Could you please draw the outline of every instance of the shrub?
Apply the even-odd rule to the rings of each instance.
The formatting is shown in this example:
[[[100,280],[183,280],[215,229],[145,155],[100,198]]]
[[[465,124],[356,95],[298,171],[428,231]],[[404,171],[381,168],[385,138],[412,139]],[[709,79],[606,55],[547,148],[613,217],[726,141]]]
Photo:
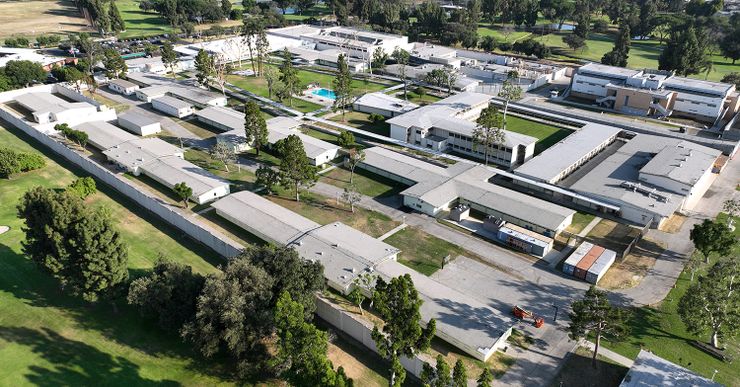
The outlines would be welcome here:
[[[38,169],[45,166],[45,161],[43,157],[37,154],[33,153],[20,152],[7,148],[0,148],[0,177],[10,178],[10,176],[14,174]]]
[[[527,39],[523,41],[518,41],[513,44],[512,48],[515,52],[522,53],[529,56],[533,55],[541,59],[550,56],[550,49],[545,45],[532,39]]]
[[[67,191],[75,194],[83,199],[97,192],[96,184],[94,179],[90,177],[83,177],[75,180],[67,187]]]
[[[372,122],[376,124],[384,121],[385,119],[385,117],[377,113],[371,113],[368,117],[368,119]]]
[[[512,49],[512,44],[508,42],[503,42],[499,44],[498,47],[501,51],[511,51]]]
[[[480,48],[485,51],[494,51],[498,44],[494,36],[484,36],[479,44]]]
[[[41,35],[36,38],[37,43],[40,47],[44,47],[55,46],[55,45],[59,44],[60,40],[61,40],[60,36],[56,35]]]
[[[601,19],[598,20],[596,20],[593,24],[593,28],[594,32],[603,33],[607,31],[609,27],[608,21]]]
[[[18,48],[27,48],[29,44],[29,40],[27,38],[23,37],[16,37],[12,38],[9,38],[4,40],[5,46],[9,47]]]

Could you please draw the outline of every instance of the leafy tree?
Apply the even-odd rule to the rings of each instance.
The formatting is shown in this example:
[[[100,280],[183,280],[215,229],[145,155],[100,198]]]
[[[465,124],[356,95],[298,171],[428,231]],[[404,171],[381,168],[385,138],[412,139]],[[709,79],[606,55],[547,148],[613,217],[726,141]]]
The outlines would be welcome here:
[[[27,38],[23,37],[11,37],[13,38],[8,38],[4,40],[4,45],[8,47],[17,48],[26,48],[28,47],[30,42]]]
[[[297,71],[293,66],[292,61],[292,56],[286,47],[283,51],[283,60],[280,66],[280,74],[279,79],[284,86],[289,105],[292,106],[292,96],[300,92],[300,79],[298,78]]]
[[[289,292],[283,292],[277,302],[274,316],[278,340],[277,347],[277,362],[287,365],[281,376],[291,385],[296,387],[335,386],[348,386],[352,384],[351,379],[347,378],[342,369],[334,371],[333,366],[327,355],[328,346],[327,341],[327,334],[304,320],[305,312],[302,304],[292,300]]]
[[[489,36],[484,36],[479,44],[479,47],[483,50],[489,52],[491,52],[495,50],[497,46],[497,42],[495,37],[488,35]]]
[[[276,84],[280,82],[278,74],[274,67],[270,66],[266,66],[263,71],[262,75],[264,76],[265,81],[267,85],[268,93],[268,98],[271,100],[276,89]]]
[[[464,364],[461,359],[458,359],[455,364],[453,371],[452,382],[453,380],[452,387],[467,387],[467,372]]]
[[[108,5],[108,18],[110,22],[110,31],[115,32],[121,32],[126,30],[125,22],[120,13],[118,9],[115,1],[110,1]]]
[[[518,77],[518,74],[514,73],[510,73],[505,81],[504,81],[498,94],[498,96],[504,100],[503,125],[503,129],[507,128],[506,127],[506,120],[510,101],[520,100],[522,93],[522,89],[517,85],[513,84],[511,80]]]
[[[161,56],[164,66],[169,68],[172,74],[173,79],[176,79],[176,75],[175,68],[178,62],[177,54],[174,50],[173,44],[168,41],[165,41],[162,46],[161,52]]]
[[[87,198],[87,197],[96,193],[97,191],[95,180],[90,176],[76,179],[67,187],[67,191],[76,195],[83,199]]]
[[[228,164],[236,161],[237,157],[235,152],[233,148],[221,142],[216,142],[211,148],[209,152],[210,156],[214,159],[219,161],[223,163],[225,168],[226,172],[230,172],[229,169]]]
[[[274,307],[279,296],[286,291],[294,295],[292,298],[303,306],[305,313],[304,320],[311,320],[315,311],[315,294],[324,290],[325,282],[322,263],[303,259],[294,248],[286,247],[260,246],[246,249],[240,257],[246,258],[254,265],[264,270],[272,279],[272,296],[270,305]]]
[[[564,37],[563,38],[563,42],[574,51],[578,49],[586,46],[584,38],[578,35],[574,34],[571,34]]]
[[[39,169],[45,166],[45,159],[40,155],[33,153],[20,152],[9,148],[0,147],[0,177],[10,179],[11,175],[34,170]]]
[[[625,336],[629,328],[626,324],[627,317],[625,311],[610,304],[606,292],[599,290],[594,286],[591,286],[582,300],[576,300],[571,304],[572,311],[569,315],[571,322],[569,328],[569,334],[572,340],[576,340],[585,337],[589,331],[595,335],[596,339],[594,351],[592,359],[592,365],[596,367],[596,360],[602,337],[614,341],[620,340]]]
[[[726,29],[726,32],[720,41],[719,46],[724,57],[732,60],[733,66],[739,58],[740,60],[740,14],[735,13],[730,19],[729,25]]]
[[[221,8],[223,15],[228,17],[228,15],[230,15],[232,8],[232,4],[230,0],[221,0]]]
[[[406,67],[408,64],[410,58],[410,54],[405,50],[399,47],[397,47],[392,54],[392,57],[398,65],[399,74],[398,74],[402,81],[404,86],[404,99],[408,99],[407,96],[407,86]]]
[[[158,326],[162,329],[168,331],[178,331],[187,323],[191,322],[195,318],[197,300],[204,286],[205,278],[201,275],[193,272],[191,267],[160,256],[157,260],[151,273],[135,280],[130,284],[127,299],[129,304],[135,306],[143,317],[156,319]]]
[[[339,145],[343,148],[348,148],[355,144],[355,138],[352,132],[351,132],[347,130],[341,130],[340,133],[338,137],[338,141]]]
[[[360,149],[352,148],[349,152],[347,160],[347,164],[350,170],[350,184],[354,184],[353,183],[354,172],[357,166],[365,160],[365,154],[364,150]]]
[[[740,267],[736,258],[718,262],[710,269],[706,276],[701,276],[697,282],[692,284],[678,303],[678,313],[690,332],[698,335],[711,333],[711,345],[716,348],[720,348],[719,339],[734,337],[740,328],[737,323],[740,319],[740,293],[737,288],[739,284],[737,280],[740,275]]]
[[[255,53],[256,49],[255,45],[257,36],[264,27],[259,19],[253,15],[246,13],[243,16],[243,22],[242,33],[248,49],[251,62],[251,65],[254,76],[258,75],[255,58],[256,57]]]
[[[573,32],[574,33],[568,36],[576,36],[584,41],[587,39],[591,29],[591,6],[592,0],[576,0],[574,4],[573,21],[577,24]],[[568,39],[573,43],[573,37]],[[569,45],[573,50],[574,49],[569,43]],[[576,47],[580,49],[580,46]]]
[[[422,351],[429,348],[430,342],[435,333],[436,323],[434,319],[428,322],[426,328],[422,329],[420,325],[421,317],[419,310],[422,303],[414,286],[410,275],[406,274],[386,282],[381,278],[377,278],[373,299],[374,307],[379,316],[385,323],[381,329],[376,324],[371,334],[380,355],[391,363],[389,382],[390,386],[397,387],[401,386],[405,380],[406,372],[400,362],[400,356],[413,357],[417,351]]]
[[[733,73],[727,74],[721,79],[721,82],[733,84],[735,84],[737,89],[740,89],[740,73],[736,72],[731,72]]]
[[[733,199],[729,199],[724,202],[723,207],[723,211],[727,213],[728,217],[727,216],[728,222],[728,228],[733,230],[734,218],[740,215],[740,200]]]
[[[280,172],[275,170],[268,166],[264,165],[260,165],[255,173],[256,177],[255,185],[256,184],[263,187],[267,190],[268,194],[271,194],[275,192],[275,187],[279,185],[280,179]]]
[[[345,202],[349,203],[353,214],[355,211],[355,205],[360,202],[362,197],[358,190],[356,186],[351,184],[347,187],[345,187],[343,191],[342,198]]]
[[[213,65],[213,59],[204,49],[200,49],[197,54],[195,60],[196,77],[199,84],[203,85],[207,85],[209,80],[214,76]]]
[[[709,264],[709,255],[714,252],[722,256],[729,255],[737,242],[737,240],[731,230],[725,225],[711,220],[706,219],[700,224],[696,224],[690,232],[690,238],[696,249],[700,251],[705,258],[705,262]]]
[[[121,56],[116,50],[112,49],[108,49],[104,51],[103,64],[106,70],[106,76],[109,78],[119,78],[124,75],[128,70],[127,66],[125,62]],[[68,69],[74,69],[72,66]]]
[[[332,82],[335,95],[334,105],[334,109],[341,109],[343,122],[345,119],[345,107],[351,103],[352,94],[352,84],[351,86],[352,79],[348,65],[346,56],[344,54],[340,54],[337,61],[338,69],[335,79]]]
[[[503,125],[503,118],[496,107],[492,105],[482,110],[481,114],[476,121],[477,125],[473,132],[473,141],[474,149],[479,146],[483,146],[484,157],[486,165],[488,165],[488,159],[491,148],[498,144],[502,144],[505,139],[505,134],[502,129]]]
[[[185,208],[188,208],[188,200],[193,194],[192,188],[188,186],[185,182],[175,184],[173,190],[178,197],[182,200]]]
[[[279,168],[280,172],[280,184],[287,189],[291,188],[294,190],[296,202],[300,200],[299,193],[299,187],[303,185],[313,185],[318,179],[317,168],[312,165],[305,153],[302,141],[297,135],[292,134],[287,137],[277,142],[275,145],[281,161]]]
[[[493,377],[488,367],[484,367],[484,368],[479,377],[477,381],[476,387],[491,387],[493,381]]]
[[[75,296],[80,296],[88,302],[95,302],[102,298],[112,296],[117,288],[128,279],[127,260],[127,248],[117,231],[113,229],[110,218],[106,212],[101,209],[92,210],[85,207],[80,198],[64,191],[56,192],[48,188],[36,187],[25,194],[17,208],[19,217],[25,220],[26,225],[23,229],[27,237],[23,244],[24,252],[43,270],[50,274]]]
[[[261,112],[258,104],[250,99],[245,105],[245,125],[244,123],[246,141],[254,148],[258,157],[259,157],[261,148],[268,144],[268,137],[269,133],[267,127],[265,119]]]
[[[565,20],[571,17],[574,11],[575,6],[574,3],[568,0],[545,0],[540,2],[543,15],[558,25],[556,29],[561,30]]]
[[[262,363],[254,359],[265,353],[262,339],[272,331],[273,312],[271,307],[273,280],[265,270],[252,264],[249,259],[238,257],[229,261],[226,267],[222,270],[207,277],[202,291],[197,300],[195,318],[183,327],[182,336],[193,344],[202,355],[209,358],[219,354],[227,354],[236,361],[239,374],[246,375]]]
[[[39,83],[46,80],[47,74],[41,65],[41,64],[27,60],[9,60],[6,64],[3,70],[5,76],[12,87],[17,88],[27,87],[34,83]]]
[[[374,50],[371,63],[372,69],[375,70],[382,71],[385,67],[386,63],[389,57],[385,50],[381,47]]]
[[[601,62],[603,64],[622,67],[626,67],[628,62],[630,46],[630,26],[626,23],[622,23],[620,26],[619,32],[615,40],[615,44],[612,50],[608,52],[602,57]]]
[[[270,49],[270,45],[264,28],[258,32],[255,43],[255,49],[257,54],[256,58],[258,75],[262,75],[265,67],[264,63],[268,60]]]
[[[706,43],[702,32],[698,31],[692,24],[682,29],[678,29],[673,32],[658,60],[660,70],[674,71],[680,75],[686,76],[702,72],[706,67],[709,61],[706,52]]]

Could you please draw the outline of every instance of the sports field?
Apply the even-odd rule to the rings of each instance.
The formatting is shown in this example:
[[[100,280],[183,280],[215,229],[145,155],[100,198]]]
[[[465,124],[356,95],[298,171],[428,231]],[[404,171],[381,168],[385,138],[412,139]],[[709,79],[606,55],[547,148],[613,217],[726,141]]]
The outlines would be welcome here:
[[[33,37],[44,34],[66,34],[71,32],[90,31],[85,21],[79,13],[71,0],[41,0],[37,1],[16,1],[0,2],[0,40],[15,35],[27,37]]]

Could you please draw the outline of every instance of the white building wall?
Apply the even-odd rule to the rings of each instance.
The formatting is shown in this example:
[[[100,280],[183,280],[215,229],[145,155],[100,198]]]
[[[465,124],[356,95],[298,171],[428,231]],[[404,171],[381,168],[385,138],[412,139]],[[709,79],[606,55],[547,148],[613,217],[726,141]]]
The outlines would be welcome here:
[[[193,111],[192,107],[187,107],[179,108],[166,104],[162,103],[155,99],[151,102],[153,108],[169,115],[181,118],[191,115]]]
[[[407,141],[408,131],[409,129],[405,127],[394,124],[390,124],[390,137],[397,140],[403,141]]]
[[[190,196],[192,200],[199,204],[204,204],[225,196],[230,193],[229,184],[224,184],[204,193],[199,196],[194,196],[196,195]]]
[[[139,126],[123,118],[118,117],[118,125],[131,132],[142,136],[146,136],[158,133],[161,131],[160,123],[156,122],[149,125]]]
[[[574,73],[572,81],[571,91],[574,92],[591,95],[603,97],[607,95],[607,90],[606,86],[611,80],[592,77],[578,73]]]
[[[679,91],[673,105],[673,111],[680,112],[709,117],[717,117],[721,113],[724,103],[724,98],[718,97],[708,97],[682,92]]]
[[[121,86],[117,84],[109,83],[108,88],[116,92],[126,95],[130,95],[134,93],[135,93],[136,89],[138,89],[138,86],[134,86],[127,88],[121,87]]]

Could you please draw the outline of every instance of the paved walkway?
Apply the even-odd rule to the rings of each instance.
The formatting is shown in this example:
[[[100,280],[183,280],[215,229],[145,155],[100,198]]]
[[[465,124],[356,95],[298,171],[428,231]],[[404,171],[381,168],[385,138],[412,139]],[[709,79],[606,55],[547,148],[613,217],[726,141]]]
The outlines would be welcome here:
[[[598,354],[605,357],[626,367],[631,368],[634,363],[634,361],[615,352],[608,349],[601,345],[598,350]],[[595,343],[590,341],[584,340],[578,344],[585,347],[592,351],[593,351],[595,347]]]
[[[595,217],[592,221],[581,230],[577,235],[583,237],[587,235],[602,219],[602,218],[599,217]]]
[[[387,232],[378,238],[376,238],[382,241],[388,238],[398,232],[404,229],[409,225],[405,223],[403,223],[388,232]]]

